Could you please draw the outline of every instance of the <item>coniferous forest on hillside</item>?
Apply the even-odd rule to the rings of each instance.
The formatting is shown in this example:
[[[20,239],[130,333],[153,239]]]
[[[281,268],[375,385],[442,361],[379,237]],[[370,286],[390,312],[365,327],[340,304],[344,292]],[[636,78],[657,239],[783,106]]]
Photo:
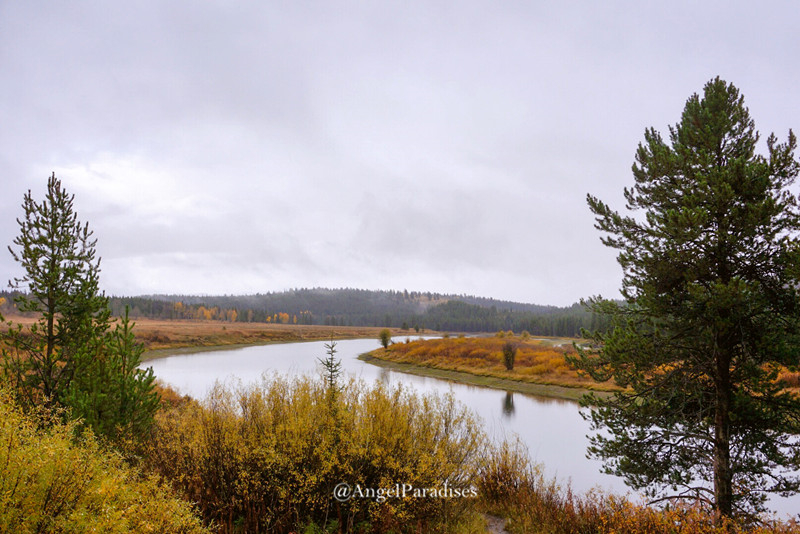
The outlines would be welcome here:
[[[594,330],[604,328],[602,317],[587,311],[578,303],[568,307],[562,307],[527,304],[463,295],[447,295],[427,292],[313,288],[239,296],[209,296],[159,295],[128,297],[111,297],[110,306],[113,314],[120,315],[128,305],[132,318],[216,320],[234,322],[251,322],[345,326],[368,326],[402,328],[419,332],[426,330],[467,332],[526,331],[533,335],[562,336],[579,336],[582,329]]]
[[[332,289],[314,288],[240,296],[210,296],[158,295],[127,297],[110,297],[109,302],[112,314],[120,317],[129,306],[131,318],[175,320],[186,319],[237,322],[402,328],[418,332],[426,330],[468,332],[527,331],[533,335],[578,337],[583,329],[594,330],[605,328],[603,317],[588,311],[579,303],[566,307],[526,304],[471,296],[402,291],[379,291],[355,289]],[[16,292],[2,291],[0,297],[5,299],[4,310],[11,313]]]

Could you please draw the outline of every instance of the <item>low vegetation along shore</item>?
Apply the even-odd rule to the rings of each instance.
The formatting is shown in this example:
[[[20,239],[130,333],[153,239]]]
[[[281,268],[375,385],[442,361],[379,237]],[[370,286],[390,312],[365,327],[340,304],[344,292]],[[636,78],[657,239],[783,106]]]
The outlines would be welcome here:
[[[534,338],[526,334],[516,335],[512,332],[501,332],[491,337],[450,337],[393,343],[386,348],[377,349],[359,357],[364,361],[403,372],[486,387],[490,387],[527,394],[577,400],[590,391],[601,398],[621,389],[612,382],[598,383],[576,371],[565,361],[567,357],[577,354],[573,344],[583,341],[570,338]],[[778,374],[778,380],[789,390],[800,395],[800,372],[783,369]],[[514,352],[514,361],[511,369],[507,368],[504,358],[504,347],[511,347]]]
[[[363,360],[375,365],[392,368],[402,372],[535,395],[576,400],[588,390],[613,391],[614,385],[599,385],[568,368],[563,355],[573,353],[572,338],[534,338],[508,333],[492,337],[465,337],[403,342],[360,356]],[[352,327],[313,325],[287,325],[259,323],[221,323],[213,321],[140,319],[136,321],[136,339],[144,344],[146,350],[143,359],[147,360],[177,354],[261,344],[338,339],[371,338],[376,340],[383,329],[372,327]],[[502,361],[502,346],[510,341],[517,347],[516,368],[511,371],[504,369]],[[388,329],[394,339],[409,339],[410,331],[399,329]]]
[[[490,337],[446,337],[439,339],[400,342],[364,355],[360,358],[376,365],[394,368],[399,371],[528,394],[576,400],[588,391],[596,391],[600,396],[620,389],[612,383],[599,384],[588,378],[580,375],[566,363],[565,356],[575,354],[574,339],[564,338],[533,338],[527,335],[514,335],[511,331]],[[504,347],[514,350],[514,360],[510,370],[504,360]]]
[[[580,496],[542,474],[519,443],[490,443],[474,417],[448,397],[424,396],[406,388],[337,379],[334,384],[301,377],[285,377],[238,389],[217,388],[206,400],[181,397],[167,387],[158,388],[161,401],[151,432],[139,440],[119,446],[97,442],[88,432],[78,433],[73,423],[40,423],[47,414],[25,414],[16,407],[12,393],[0,386],[0,440],[9,445],[0,452],[0,463],[8,467],[0,480],[0,532],[49,532],[98,529],[113,532],[288,532],[321,533],[353,532],[530,533],[588,533],[799,532],[794,524],[772,522],[759,526],[721,522],[697,508],[657,510],[598,492]],[[562,355],[572,349],[569,339],[530,339],[504,334],[502,338],[453,338],[395,344],[377,353],[384,358],[432,363],[449,356],[453,368],[480,370],[483,380],[506,380],[525,387],[557,387],[578,391],[588,385],[565,366]],[[167,352],[260,343],[363,337],[378,339],[379,329],[363,328],[261,325],[245,327],[194,321],[141,321],[137,321],[136,336],[156,357]],[[392,493],[398,481],[418,488],[467,491],[467,498],[400,498]],[[385,499],[354,496],[346,500],[333,498],[333,489],[346,480],[352,491],[385,491]],[[514,371],[503,370],[502,348],[511,341],[517,345]],[[396,340],[408,334],[393,330]],[[428,366],[430,372],[448,372]]]
[[[0,399],[6,417],[0,433],[12,445],[0,457],[10,468],[6,482],[21,481],[16,490],[2,499],[10,515],[0,513],[0,527],[13,525],[32,532],[48,521],[47,531],[100,524],[92,512],[100,503],[111,512],[103,526],[111,531],[212,532],[489,532],[485,518],[503,518],[504,532],[717,532],[751,530],[735,524],[715,524],[713,518],[695,509],[658,511],[607,494],[576,495],[556,481],[545,478],[520,446],[512,443],[490,445],[469,414],[445,407],[452,400],[418,397],[414,392],[354,382],[341,383],[334,396],[321,382],[285,378],[238,391],[218,389],[209,399],[182,399],[168,388],[159,389],[162,403],[149,438],[123,448],[127,464],[112,459],[114,452],[83,438],[74,441],[72,427],[50,426],[45,429],[16,409],[8,393]],[[571,338],[539,338],[505,333],[489,337],[456,337],[395,343],[364,357],[373,363],[419,374],[533,394],[575,399],[590,387],[602,393],[614,386],[593,384],[568,367],[563,356],[574,351]],[[206,321],[165,321],[138,319],[135,328],[136,339],[146,347],[145,358],[243,345],[352,338],[379,338],[380,328],[299,325],[231,324]],[[361,487],[391,488],[389,482],[410,479],[414,486],[438,488],[455,481],[477,494],[469,499],[352,500],[342,503],[331,498],[332,487],[344,479]],[[62,484],[79,476],[80,462],[73,465],[56,460],[70,455],[89,458],[95,471],[72,493]],[[448,446],[468,454],[458,471],[450,471]],[[793,524],[773,523],[754,530],[765,532],[797,532]],[[506,369],[502,349],[510,344],[516,348],[513,369]],[[442,425],[451,427],[461,425],[458,435],[443,443]],[[402,341],[410,332],[394,328],[392,338]],[[57,455],[40,454],[40,445],[59,449]],[[321,456],[320,442],[335,453]],[[439,420],[447,414],[455,414],[457,421]],[[19,428],[30,428],[31,436],[22,437]],[[131,501],[143,491],[152,497]],[[404,420],[409,428],[396,427]]]
[[[143,360],[153,359],[183,352],[190,353],[203,351],[261,344],[327,340],[367,338],[377,339],[378,335],[383,328],[315,325],[293,325],[258,323],[239,323],[199,320],[158,320],[132,317],[137,342],[142,344],[145,350]],[[5,317],[17,324],[27,327],[36,322],[36,317],[6,313]],[[389,329],[396,336],[406,335],[409,333],[400,329]],[[0,322],[0,332],[5,328]]]

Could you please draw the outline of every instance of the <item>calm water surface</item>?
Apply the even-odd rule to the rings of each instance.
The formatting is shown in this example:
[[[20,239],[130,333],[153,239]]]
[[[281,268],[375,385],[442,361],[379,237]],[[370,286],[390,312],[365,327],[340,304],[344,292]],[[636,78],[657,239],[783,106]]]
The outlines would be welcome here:
[[[622,494],[629,491],[619,478],[600,473],[600,462],[585,458],[589,425],[580,415],[578,405],[571,401],[553,399],[472,386],[396,372],[360,361],[356,357],[379,347],[375,339],[337,341],[336,356],[341,359],[343,372],[371,383],[377,379],[389,384],[402,383],[423,392],[454,393],[455,397],[481,417],[489,434],[496,438],[519,436],[527,446],[532,459],[541,464],[547,477],[556,477],[561,485],[569,482],[574,490],[583,492],[596,487]],[[263,373],[321,375],[318,359],[326,356],[325,342],[310,342],[267,345],[172,356],[145,362],[144,366],[152,366],[157,377],[184,393],[202,399],[217,380],[251,382],[259,381]],[[782,514],[797,514],[800,510],[800,496],[789,499],[773,499],[770,506]]]

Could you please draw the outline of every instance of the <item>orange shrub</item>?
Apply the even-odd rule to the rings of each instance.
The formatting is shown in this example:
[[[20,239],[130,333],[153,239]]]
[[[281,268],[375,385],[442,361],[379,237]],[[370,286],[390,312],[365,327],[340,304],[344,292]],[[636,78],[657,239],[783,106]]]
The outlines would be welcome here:
[[[575,350],[569,343],[555,344],[550,340],[533,339],[529,336],[513,337],[510,333],[501,332],[502,336],[459,338],[420,340],[393,346],[389,351],[380,351],[375,353],[379,358],[402,363],[462,371],[532,382],[549,383],[557,382],[565,385],[597,389],[613,389],[612,385],[608,384],[599,386],[591,379],[581,376],[568,365],[564,358],[564,354],[574,354]],[[507,370],[503,362],[502,348],[507,343],[511,343],[518,349],[513,370]]]

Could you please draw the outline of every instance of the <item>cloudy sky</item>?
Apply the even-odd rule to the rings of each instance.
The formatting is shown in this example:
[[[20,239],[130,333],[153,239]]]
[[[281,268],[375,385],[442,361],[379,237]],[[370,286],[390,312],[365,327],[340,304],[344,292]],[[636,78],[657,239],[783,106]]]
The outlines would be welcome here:
[[[567,305],[589,295],[618,296],[621,274],[613,252],[602,247],[584,198],[590,192],[622,209],[622,188],[632,183],[633,153],[649,125],[663,131],[677,122],[686,99],[717,74],[740,87],[763,138],[773,130],[784,140],[789,128],[800,129],[800,8],[793,2],[459,1],[140,1],[0,2],[0,280],[21,274],[5,247],[17,236],[22,197],[29,188],[41,199],[49,175],[54,171],[74,198],[79,217],[94,230],[102,260],[101,284],[109,294],[190,293],[195,294],[250,293],[319,286],[463,293],[543,304]]]

